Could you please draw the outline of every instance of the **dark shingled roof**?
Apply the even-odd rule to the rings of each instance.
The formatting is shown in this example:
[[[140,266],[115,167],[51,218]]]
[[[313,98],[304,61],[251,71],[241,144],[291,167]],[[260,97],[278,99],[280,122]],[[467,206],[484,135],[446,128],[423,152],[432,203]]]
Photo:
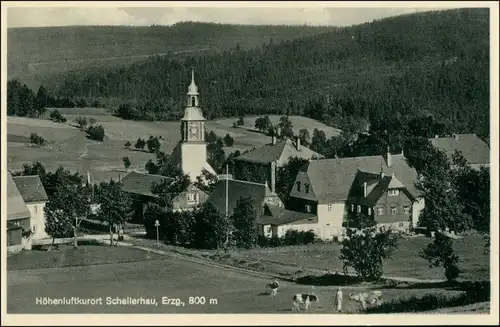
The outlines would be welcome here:
[[[25,203],[42,202],[48,201],[48,197],[39,176],[17,176],[12,178],[13,179]]]
[[[14,220],[26,218],[30,218],[31,216],[30,212],[25,203],[10,172],[7,172],[7,220]]]
[[[318,222],[318,218],[314,214],[310,214],[306,213],[287,210],[286,209],[274,206],[266,206],[265,214],[258,218],[257,223],[261,225],[283,225],[287,224],[291,225],[306,224],[314,224]]]
[[[165,180],[170,180],[170,178],[164,176],[158,175],[140,173],[135,171],[132,171],[121,180],[123,184],[122,189],[124,192],[142,195],[152,197],[156,197],[158,196],[152,193],[152,188],[155,183],[161,182]]]
[[[378,174],[382,171],[389,176],[393,173],[398,180],[402,182],[410,193],[418,197],[419,193],[414,184],[417,180],[417,172],[407,164],[406,160],[402,154],[391,154],[392,162],[391,167],[388,167],[384,156],[370,156],[347,158],[332,159],[312,160],[309,164],[307,172],[311,185],[313,191],[317,199],[319,204],[329,203],[342,202],[347,200],[352,186],[358,170],[374,174]],[[296,192],[295,187],[289,196],[301,198],[301,194]]]
[[[309,159],[315,156],[322,159],[322,155],[302,145],[300,146],[300,150],[297,150],[296,146],[292,140],[287,138],[281,141],[280,141],[273,145],[271,144],[267,144],[234,158],[234,160],[246,161],[263,164],[268,164],[272,162],[288,159],[290,157],[296,157]]]
[[[362,171],[358,171],[348,196],[349,200],[356,203],[370,206],[374,205],[389,188],[403,189],[411,198],[415,198],[417,196],[407,190],[406,186],[399,181],[395,176],[385,176],[381,178],[379,174],[367,173]],[[365,182],[373,187],[367,187],[367,196],[364,197],[363,183]]]
[[[272,192],[266,184],[257,183],[232,179],[228,179],[228,212],[231,216],[236,206],[237,201],[242,197],[249,197],[251,198],[256,209],[260,208],[265,197],[269,197],[273,196],[277,197],[276,193]],[[215,187],[207,201],[211,202],[216,208],[225,213],[226,199],[226,180],[221,180]]]
[[[463,155],[469,164],[490,164],[490,150],[488,144],[482,140],[475,134],[456,134],[457,138],[453,137],[447,137],[431,138],[430,141],[436,148],[444,150],[450,160],[455,151],[456,150],[461,151]]]

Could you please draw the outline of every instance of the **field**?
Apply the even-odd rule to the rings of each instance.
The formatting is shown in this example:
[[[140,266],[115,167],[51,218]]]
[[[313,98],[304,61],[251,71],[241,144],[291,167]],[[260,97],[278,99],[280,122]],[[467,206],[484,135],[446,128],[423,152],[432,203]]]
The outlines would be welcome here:
[[[333,313],[333,300],[335,287],[303,285],[283,281],[277,298],[273,299],[265,291],[265,286],[269,281],[265,278],[244,274],[220,267],[195,263],[176,258],[152,256],[148,257],[146,253],[130,247],[81,246],[77,251],[68,246],[49,252],[33,251],[29,253],[21,253],[18,258],[14,257],[7,258],[7,313],[276,313],[291,313],[291,296],[296,293],[314,291],[321,301],[312,306],[311,313]],[[429,293],[450,297],[460,294],[459,290],[440,287],[427,286],[418,288],[389,288],[383,289],[385,300],[403,299],[412,296],[421,297]],[[42,297],[59,298],[67,297],[94,298],[102,298],[102,305],[61,305],[57,306],[37,305],[35,300]],[[82,265],[74,267],[62,267],[57,263],[51,268],[26,269],[37,264],[26,264],[22,261],[32,261],[35,256],[40,256],[36,261],[41,264],[67,256],[77,257],[96,258],[95,263],[91,260]],[[115,298],[136,297],[155,298],[159,305],[106,305],[106,297]],[[360,307],[353,302],[345,300],[343,313],[355,313],[360,311]],[[161,305],[162,296],[184,301],[185,305]],[[189,305],[189,297],[205,297],[206,305]],[[343,292],[360,291],[367,288],[345,287]],[[115,258],[134,258],[134,262],[120,262]],[[83,261],[79,259],[74,261],[79,263]],[[101,260],[108,257],[108,262]]]
[[[83,174],[89,170],[97,181],[113,178],[126,174],[122,161],[123,156],[129,156],[132,165],[129,169],[144,170],[144,166],[148,159],[155,159],[154,154],[140,151],[124,149],[123,145],[127,140],[134,144],[138,138],[146,139],[150,136],[163,136],[162,151],[170,153],[180,139],[180,122],[173,121],[167,122],[148,122],[124,120],[111,114],[104,109],[94,108],[68,108],[59,110],[67,119],[67,123],[57,123],[47,120],[19,117],[7,117],[8,169],[19,170],[23,164],[39,161],[50,170],[55,170],[60,164],[65,168],[75,170]],[[263,145],[270,142],[270,137],[251,130],[256,117],[247,117],[245,127],[233,128],[232,124],[238,118],[207,122],[207,130],[215,132],[219,137],[224,137],[228,132],[236,141],[233,147],[224,149],[227,155],[236,150],[242,151]],[[98,142],[87,139],[84,132],[75,127],[73,121],[77,116],[83,116],[94,119],[105,128],[106,138],[104,142]],[[309,128],[311,135],[314,128],[321,128],[329,135],[334,135],[339,131],[308,118],[293,116],[291,118],[297,133],[300,128]],[[32,147],[28,145],[30,133],[36,133],[46,140],[47,144],[41,147]],[[279,121],[279,116],[270,116],[273,123]]]
[[[304,277],[314,274],[332,272],[342,272],[342,262],[338,259],[340,252],[340,244],[314,244],[313,245],[291,246],[272,248],[239,249],[231,252],[230,256],[219,256],[213,251],[201,251],[163,245],[168,249],[188,255],[213,258],[224,263],[277,274],[288,277]],[[427,281],[431,280],[438,281],[444,279],[444,269],[439,267],[430,268],[428,262],[417,255],[430,242],[430,238],[422,236],[400,240],[398,248],[393,254],[391,259],[384,260],[384,276],[393,277],[413,278]],[[461,271],[459,279],[467,281],[485,281],[490,279],[490,270],[489,255],[483,252],[484,241],[482,237],[477,235],[469,235],[454,241],[454,249],[460,258],[459,267]],[[153,244],[153,240],[137,240],[133,241],[139,244]]]

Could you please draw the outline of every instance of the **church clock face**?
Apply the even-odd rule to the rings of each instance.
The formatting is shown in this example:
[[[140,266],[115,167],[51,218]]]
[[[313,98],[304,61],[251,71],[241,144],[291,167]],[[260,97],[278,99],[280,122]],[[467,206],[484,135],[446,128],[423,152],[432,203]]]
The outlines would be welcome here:
[[[201,140],[200,139],[199,137],[200,133],[200,124],[198,123],[191,123],[189,127],[189,139],[195,141]]]

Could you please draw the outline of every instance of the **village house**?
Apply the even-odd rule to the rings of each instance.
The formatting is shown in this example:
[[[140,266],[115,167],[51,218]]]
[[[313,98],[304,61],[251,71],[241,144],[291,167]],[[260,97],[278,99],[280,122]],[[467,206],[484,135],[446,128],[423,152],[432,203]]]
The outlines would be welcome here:
[[[141,222],[150,202],[155,199],[158,199],[158,195],[153,193],[153,187],[159,183],[173,180],[161,175],[148,174],[132,171],[122,179],[122,190],[127,193],[130,194],[135,204],[134,206],[135,210],[134,217],[136,221]],[[192,210],[205,202],[209,195],[192,183],[183,191],[175,194],[169,194],[169,199],[164,199],[170,202],[173,211]]]
[[[377,222],[379,226],[389,226],[400,229],[410,229],[416,227],[419,215],[424,206],[424,202],[414,184],[417,179],[417,174],[415,170],[408,166],[403,154],[391,154],[389,151],[386,155],[314,160],[310,161],[306,169],[299,172],[290,194],[288,210],[303,213],[306,220],[298,220],[293,224],[278,221],[274,225],[271,218],[267,222],[275,227],[278,236],[284,235],[288,229],[313,230],[319,238],[328,239],[343,235],[345,231],[346,221],[345,217],[350,212],[363,210]]]
[[[30,237],[31,229],[31,214],[16,185],[10,172],[7,172],[7,213],[6,217],[7,237],[7,252],[18,252],[24,249],[31,249],[31,241]]]
[[[13,179],[26,205],[30,212],[31,219],[30,220],[31,229],[33,233],[32,238],[35,240],[47,238],[49,237],[45,230],[45,224],[46,220],[44,211],[45,205],[48,200],[48,197],[39,176],[15,176]]]
[[[274,207],[282,208],[284,207],[283,203],[276,193],[271,190],[267,183],[258,183],[234,179],[229,175],[221,175],[219,181],[210,195],[207,201],[211,202],[219,211],[226,212],[226,203],[227,205],[227,215],[232,215],[239,199],[243,197],[249,197],[252,201],[252,203],[258,212],[258,216],[263,215],[265,206],[270,205]]]
[[[323,158],[322,155],[302,145],[298,137],[295,142],[288,138],[277,141],[276,137],[272,136],[271,143],[255,149],[234,158],[234,164],[233,171],[235,179],[244,180],[260,183],[271,182],[271,172],[276,173],[276,169],[282,167],[288,163],[291,157],[296,157],[309,160],[315,158]]]
[[[444,151],[451,163],[453,154],[457,151],[461,151],[469,166],[474,169],[478,169],[482,166],[489,167],[490,163],[490,150],[488,144],[481,139],[475,134],[454,134],[450,137],[441,137],[437,135],[429,140],[433,146]]]

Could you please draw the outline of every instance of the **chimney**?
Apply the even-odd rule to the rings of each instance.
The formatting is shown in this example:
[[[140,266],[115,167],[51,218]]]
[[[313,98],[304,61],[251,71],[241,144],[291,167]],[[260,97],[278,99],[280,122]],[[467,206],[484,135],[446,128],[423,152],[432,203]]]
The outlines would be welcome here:
[[[454,139],[457,141],[459,140],[459,135],[457,134],[453,134]]]
[[[388,146],[387,149],[387,166],[390,167],[391,167],[392,163],[392,157],[390,152],[390,148]]]
[[[401,150],[401,154],[404,158],[404,148],[402,148]]]
[[[270,177],[271,181],[271,185],[270,188],[272,192],[275,192],[275,188],[276,174],[276,162],[272,161],[270,165],[271,166]]]
[[[364,188],[364,194],[363,192],[365,199],[367,195],[367,182],[364,182],[363,186]]]
[[[296,147],[297,151],[300,151],[301,149],[301,142],[299,137],[297,137],[296,142]]]
[[[273,133],[272,138],[272,145],[275,145],[276,143],[276,137],[275,133]]]

